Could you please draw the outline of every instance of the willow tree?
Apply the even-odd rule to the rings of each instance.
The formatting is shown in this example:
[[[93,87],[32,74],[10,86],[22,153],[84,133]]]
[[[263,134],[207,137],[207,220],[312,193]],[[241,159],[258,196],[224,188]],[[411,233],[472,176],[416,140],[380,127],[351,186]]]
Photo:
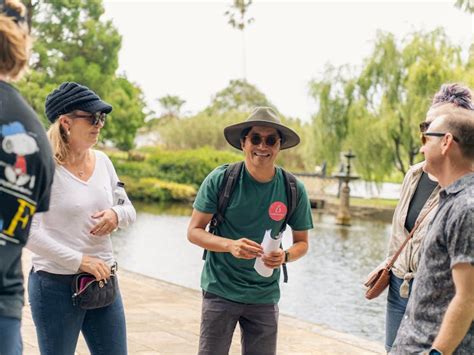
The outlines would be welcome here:
[[[463,10],[464,11],[471,13],[474,13],[474,0],[456,0],[455,5],[457,7]]]
[[[343,148],[344,142],[347,138],[349,126],[349,111],[352,103],[354,91],[354,80],[351,75],[350,68],[346,66],[337,68],[328,65],[323,76],[321,79],[310,82],[310,94],[314,99],[319,108],[317,113],[313,116],[314,138],[314,153],[316,161],[320,162],[324,161],[328,163],[330,168],[334,168],[339,158],[340,152]]]
[[[455,81],[462,78],[465,71],[461,58],[461,49],[450,42],[442,30],[438,29],[431,32],[415,32],[398,42],[391,33],[378,33],[372,52],[365,60],[363,66],[358,75],[342,77],[338,75],[312,82],[311,91],[319,106],[319,110],[313,119],[318,151],[322,151],[333,166],[340,150],[351,148],[358,155],[357,163],[360,173],[367,179],[380,180],[392,174],[395,169],[404,174],[410,166],[419,160],[419,152],[418,123],[423,121],[431,99],[442,83]]]

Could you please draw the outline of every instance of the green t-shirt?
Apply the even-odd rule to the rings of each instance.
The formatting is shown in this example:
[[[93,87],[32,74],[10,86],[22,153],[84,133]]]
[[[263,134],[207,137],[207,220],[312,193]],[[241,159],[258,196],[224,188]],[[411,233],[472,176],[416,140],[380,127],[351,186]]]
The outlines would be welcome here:
[[[257,182],[243,167],[225,213],[225,220],[217,227],[217,235],[235,240],[244,237],[252,240],[258,243],[262,242],[266,230],[271,230],[271,236],[276,237],[280,231],[284,218],[287,205],[287,200],[284,177],[281,168],[277,168],[277,172],[270,182],[263,183]],[[208,252],[201,277],[201,286],[203,290],[232,301],[250,304],[277,304],[280,297],[279,283],[280,269],[275,269],[271,277],[262,277],[254,269],[255,259],[248,260],[235,258],[231,253],[219,252]],[[206,177],[199,190],[193,207],[200,212],[214,214],[217,210],[218,193],[227,165],[223,165],[217,168]],[[292,229],[300,231],[312,229],[313,225],[309,199],[303,184],[297,180],[297,189],[298,193],[297,206],[291,218],[288,222]]]

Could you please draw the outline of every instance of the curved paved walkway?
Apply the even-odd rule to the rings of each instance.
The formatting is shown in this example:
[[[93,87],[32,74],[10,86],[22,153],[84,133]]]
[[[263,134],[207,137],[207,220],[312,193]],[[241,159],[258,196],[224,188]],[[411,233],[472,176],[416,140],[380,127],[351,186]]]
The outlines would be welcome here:
[[[198,341],[201,300],[200,292],[123,270],[119,271],[121,289],[126,311],[129,353],[145,355],[152,354],[196,354]],[[375,343],[346,334],[334,331],[324,327],[280,314],[280,324],[278,344],[278,355],[340,354],[385,354],[382,344]],[[34,326],[28,305],[23,312],[22,331],[25,355],[34,355],[39,354]],[[239,333],[237,329],[231,348],[231,354],[240,354]],[[77,350],[77,354],[90,354],[81,336]],[[28,275],[30,254],[25,251],[24,262],[25,275]]]

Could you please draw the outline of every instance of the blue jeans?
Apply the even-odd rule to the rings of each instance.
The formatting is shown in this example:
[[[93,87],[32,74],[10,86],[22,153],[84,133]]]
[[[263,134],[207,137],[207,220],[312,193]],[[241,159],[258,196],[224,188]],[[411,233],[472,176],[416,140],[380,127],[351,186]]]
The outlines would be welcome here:
[[[385,348],[388,353],[390,351],[394,342],[408,303],[408,298],[402,298],[399,293],[400,287],[403,283],[403,279],[397,277],[392,274],[391,273],[389,289],[387,300],[386,319],[386,327]],[[409,281],[409,296],[412,288],[413,279]]]
[[[106,307],[92,310],[84,310],[72,304],[72,297],[71,283],[66,275],[61,279],[56,279],[42,273],[31,271],[28,284],[29,300],[33,318],[35,324],[41,355],[74,355],[80,331],[83,335],[92,355],[127,355],[126,330],[124,311],[120,293],[112,304]]]
[[[22,342],[20,330],[21,328],[21,320],[16,318],[6,317],[0,317],[0,355],[22,355]]]

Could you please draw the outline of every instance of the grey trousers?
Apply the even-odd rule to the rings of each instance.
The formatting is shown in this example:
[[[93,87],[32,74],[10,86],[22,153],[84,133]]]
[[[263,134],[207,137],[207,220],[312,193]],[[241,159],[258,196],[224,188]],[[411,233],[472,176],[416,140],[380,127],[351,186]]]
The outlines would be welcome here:
[[[239,323],[241,332],[242,355],[276,355],[276,350],[278,321],[279,309],[277,304],[244,304],[230,301],[216,295],[207,292],[203,292],[202,312],[200,333],[199,350],[199,355],[228,355],[233,335],[237,322]]]

